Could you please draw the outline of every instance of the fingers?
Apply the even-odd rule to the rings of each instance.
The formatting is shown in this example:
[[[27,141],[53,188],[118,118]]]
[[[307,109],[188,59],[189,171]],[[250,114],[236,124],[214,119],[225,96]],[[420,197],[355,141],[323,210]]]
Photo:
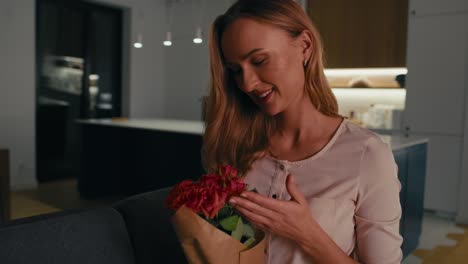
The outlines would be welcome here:
[[[290,173],[287,177],[286,183],[286,187],[293,200],[294,200],[300,204],[304,205],[307,204],[307,201],[305,197],[301,191],[299,189],[296,184],[292,175]]]
[[[284,201],[273,199],[272,199],[261,194],[248,191],[245,191],[240,195],[244,198],[258,205],[262,208],[266,208],[272,211],[276,212],[280,212],[280,213],[284,211],[284,205],[285,207]]]
[[[258,215],[262,215],[264,217],[272,219],[273,218],[275,213],[270,209],[266,207],[264,207],[260,204],[256,203],[257,202],[253,200],[251,201],[245,197],[245,198],[239,197],[234,197],[230,199],[230,203],[238,210],[243,209],[247,210],[252,213],[254,213]]]
[[[236,207],[236,210],[238,210],[240,214],[241,214],[252,224],[257,228],[264,230],[267,230],[268,222],[269,224],[272,220],[271,219],[253,212],[245,208],[241,207]]]

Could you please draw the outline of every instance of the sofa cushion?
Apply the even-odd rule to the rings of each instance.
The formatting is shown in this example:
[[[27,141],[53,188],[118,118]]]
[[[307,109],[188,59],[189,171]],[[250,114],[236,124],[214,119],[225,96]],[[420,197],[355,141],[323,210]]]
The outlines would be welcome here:
[[[0,262],[7,264],[23,264],[37,263],[60,264],[64,263],[75,264],[130,264],[135,263],[132,246],[122,217],[114,208],[101,208],[81,211],[69,211],[14,221],[6,226],[0,227]]]
[[[140,264],[169,263],[187,263],[184,255],[170,221],[170,217],[174,213],[163,204],[169,192],[170,188],[165,188],[131,197],[125,200],[119,202],[114,206],[124,217],[134,248],[136,259],[136,263]]]

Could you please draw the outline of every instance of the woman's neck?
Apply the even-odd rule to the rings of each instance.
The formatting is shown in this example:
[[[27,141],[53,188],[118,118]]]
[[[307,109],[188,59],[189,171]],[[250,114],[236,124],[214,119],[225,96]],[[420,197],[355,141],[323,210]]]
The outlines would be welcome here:
[[[329,125],[332,118],[326,116],[317,110],[310,100],[306,93],[298,100],[292,102],[285,111],[278,115],[275,119],[275,131],[273,131],[275,137],[278,137],[286,141],[293,146],[301,143],[306,140],[320,139],[330,131]]]

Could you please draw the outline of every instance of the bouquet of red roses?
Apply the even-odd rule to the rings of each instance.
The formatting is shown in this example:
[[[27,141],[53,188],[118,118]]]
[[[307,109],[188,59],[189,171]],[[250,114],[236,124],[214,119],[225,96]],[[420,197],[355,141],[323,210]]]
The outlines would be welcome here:
[[[179,240],[189,263],[243,263],[263,263],[264,246],[263,233],[254,231],[251,225],[227,203],[231,196],[235,196],[246,190],[247,186],[237,174],[237,170],[229,165],[219,167],[218,174],[212,174],[204,175],[196,182],[185,180],[175,186],[171,191],[166,200],[167,205],[177,211],[172,218],[172,222]]]

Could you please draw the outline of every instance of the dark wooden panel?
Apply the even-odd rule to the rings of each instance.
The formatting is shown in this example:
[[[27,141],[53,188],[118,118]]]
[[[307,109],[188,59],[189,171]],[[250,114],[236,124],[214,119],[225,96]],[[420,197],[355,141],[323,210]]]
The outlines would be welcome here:
[[[0,223],[8,221],[10,218],[10,190],[9,169],[9,151],[5,149],[0,149]]]
[[[308,13],[320,31],[323,39],[326,54],[327,68],[385,67],[406,67],[406,53],[408,0],[329,0],[325,1],[309,0],[308,7]]]

